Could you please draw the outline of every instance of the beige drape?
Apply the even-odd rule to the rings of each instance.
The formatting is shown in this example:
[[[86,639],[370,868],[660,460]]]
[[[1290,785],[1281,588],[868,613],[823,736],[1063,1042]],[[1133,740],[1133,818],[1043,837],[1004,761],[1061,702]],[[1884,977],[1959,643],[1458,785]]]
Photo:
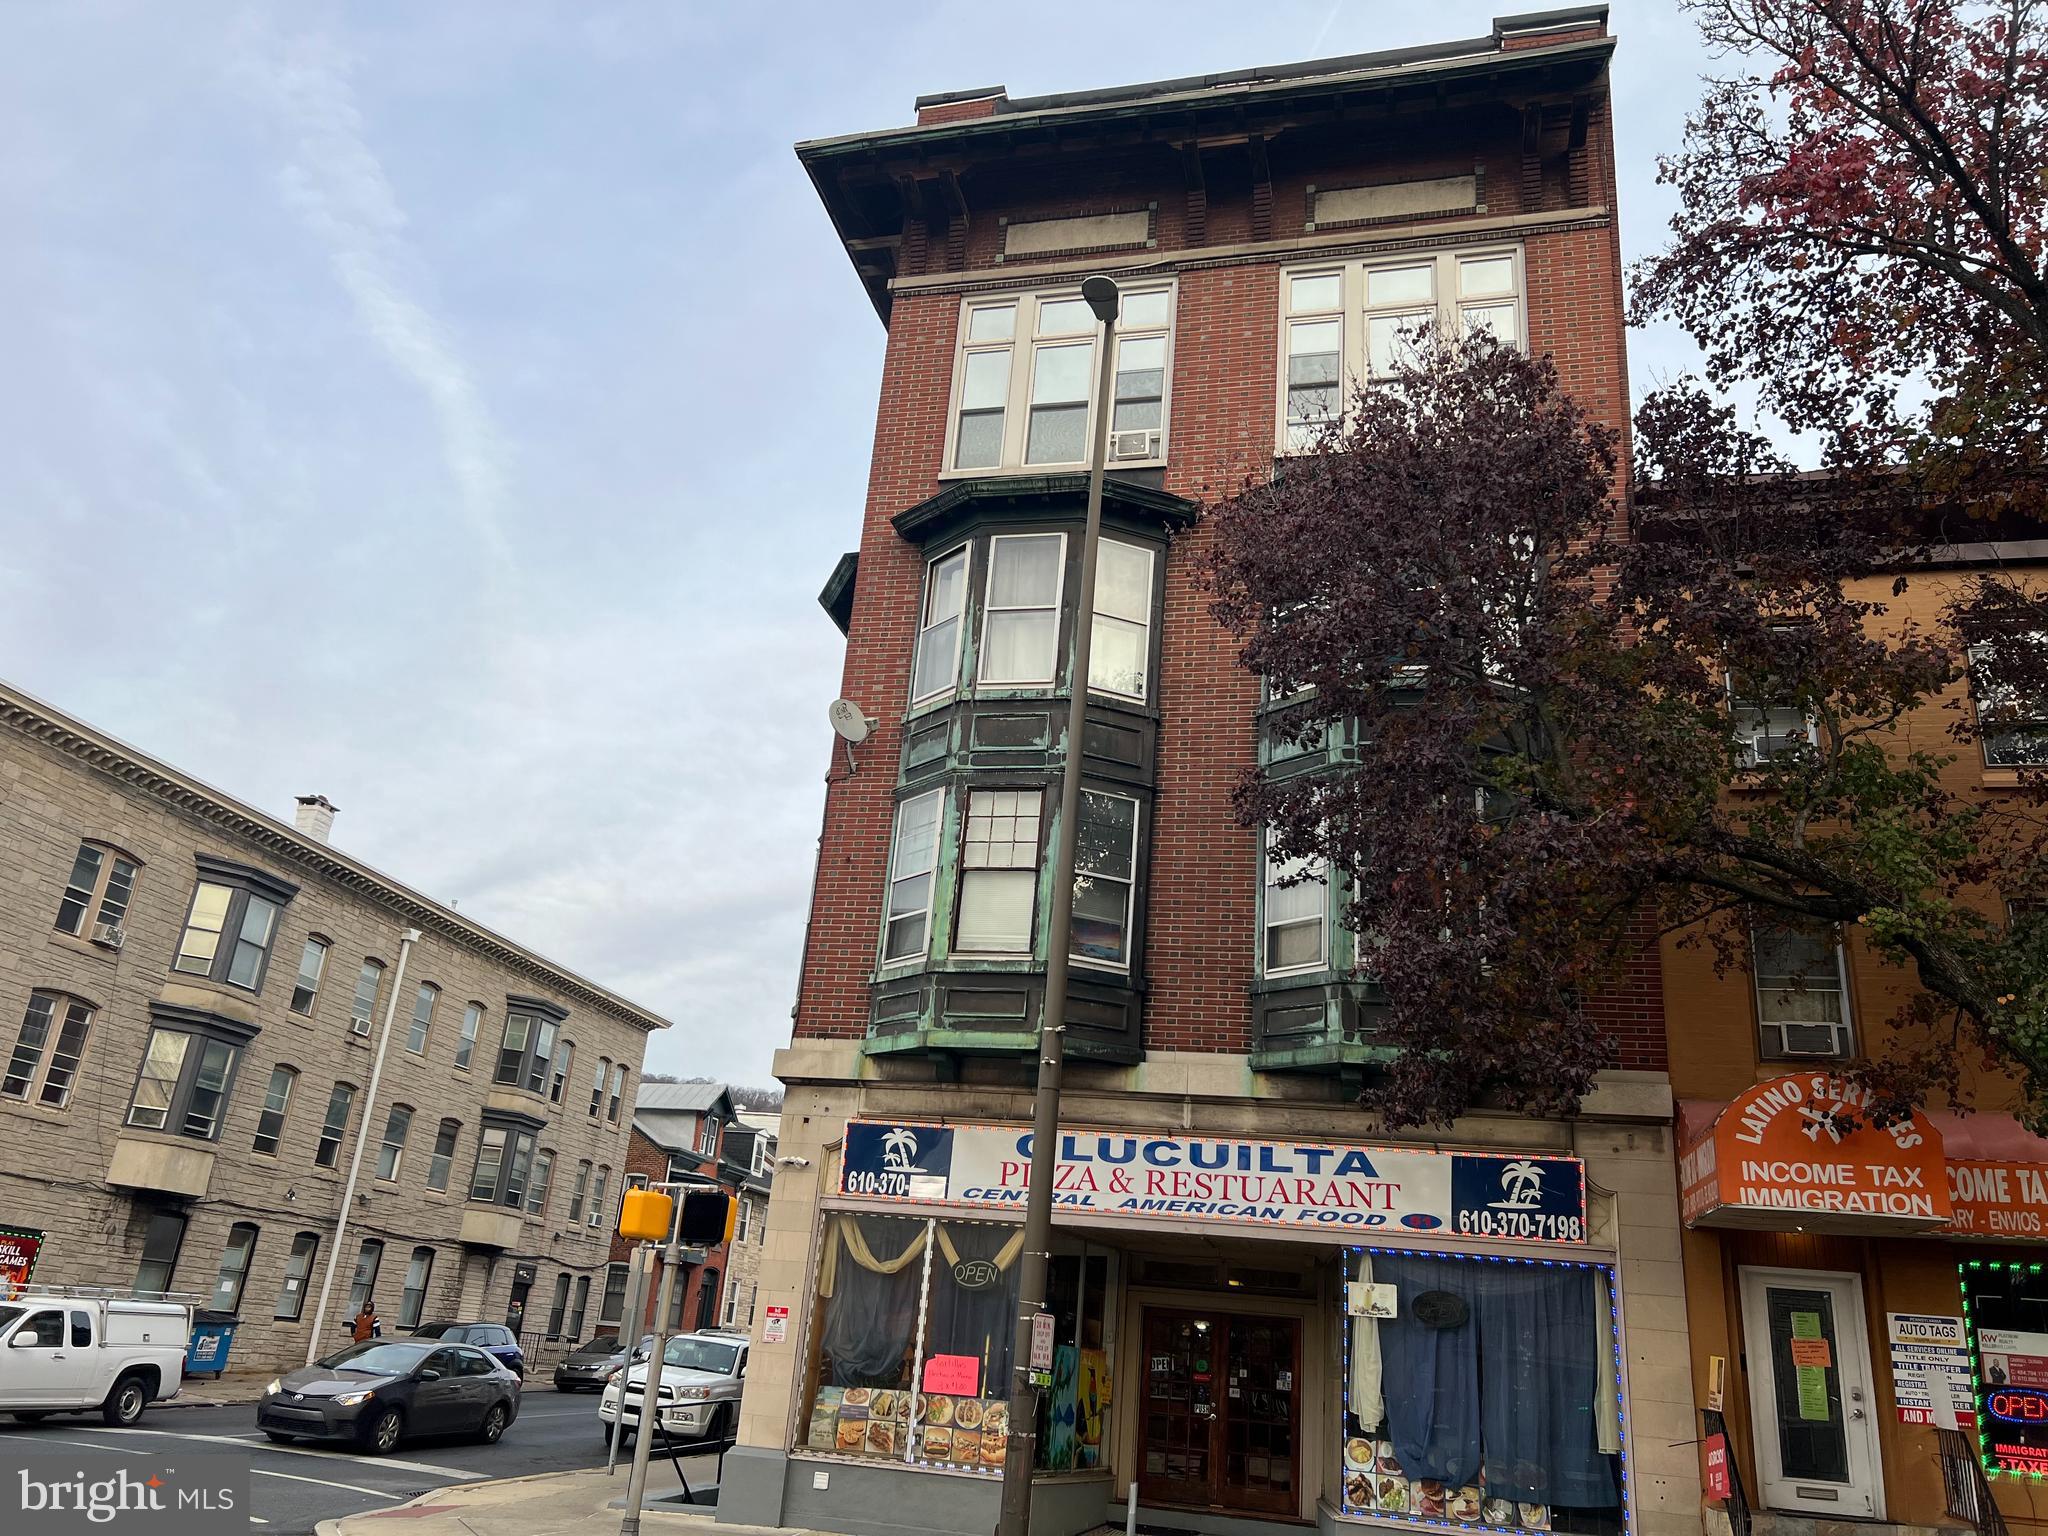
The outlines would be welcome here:
[[[1351,1335],[1349,1401],[1350,1411],[1365,1431],[1374,1431],[1383,1424],[1385,1413],[1378,1319],[1359,1315],[1351,1318]],[[1365,1252],[1359,1256],[1358,1284],[1368,1287],[1373,1283],[1372,1256]]]
[[[829,1298],[834,1292],[841,1249],[859,1266],[872,1272],[888,1275],[897,1273],[922,1256],[927,1240],[927,1226],[921,1222],[916,1225],[914,1236],[900,1253],[888,1259],[876,1257],[854,1216],[841,1214],[832,1216],[821,1260],[818,1295]]]

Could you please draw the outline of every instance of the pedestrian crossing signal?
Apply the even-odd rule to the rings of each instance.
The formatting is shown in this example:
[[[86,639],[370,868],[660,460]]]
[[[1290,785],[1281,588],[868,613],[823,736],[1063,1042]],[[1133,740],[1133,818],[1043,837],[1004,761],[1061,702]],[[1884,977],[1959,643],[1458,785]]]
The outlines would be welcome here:
[[[683,1194],[678,1234],[680,1242],[688,1245],[712,1247],[729,1242],[733,1234],[737,1211],[736,1201],[723,1191],[688,1191]]]

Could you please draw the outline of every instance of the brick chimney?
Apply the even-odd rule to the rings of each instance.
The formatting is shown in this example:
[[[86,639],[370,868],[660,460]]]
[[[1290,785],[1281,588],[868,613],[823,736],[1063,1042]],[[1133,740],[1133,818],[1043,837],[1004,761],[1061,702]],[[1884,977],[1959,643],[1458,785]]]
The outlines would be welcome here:
[[[996,114],[998,101],[1006,99],[1006,89],[999,85],[962,91],[934,93],[918,97],[915,103],[918,126],[924,126],[992,116]]]
[[[338,810],[324,795],[297,796],[294,823],[296,830],[309,839],[324,844],[329,841],[331,828]]]

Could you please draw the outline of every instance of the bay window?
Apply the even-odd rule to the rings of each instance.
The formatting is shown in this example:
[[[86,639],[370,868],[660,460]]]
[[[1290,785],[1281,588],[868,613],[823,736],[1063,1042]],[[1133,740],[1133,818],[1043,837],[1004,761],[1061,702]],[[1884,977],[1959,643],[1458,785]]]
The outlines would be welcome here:
[[[234,1071],[248,1032],[208,1032],[204,1024],[172,1029],[159,1024],[151,1031],[125,1123],[129,1126],[210,1141],[217,1138]]]
[[[482,1127],[469,1196],[471,1200],[504,1205],[518,1211],[525,1205],[528,1178],[535,1149],[535,1129],[525,1124],[493,1118],[487,1111]]]
[[[912,704],[918,704],[949,692],[957,685],[960,645],[966,604],[969,550],[962,546],[928,563],[912,681]]]
[[[1526,344],[1522,319],[1522,261],[1518,247],[1384,256],[1301,269],[1283,275],[1278,408],[1280,451],[1290,453],[1306,450],[1326,427],[1341,425],[1351,388],[1395,382],[1412,360],[1417,331],[1431,326],[1450,336],[1485,330],[1509,347]]]
[[[1328,965],[1329,886],[1325,861],[1316,856],[1285,858],[1276,851],[1274,834],[1268,831],[1264,856],[1261,964],[1263,974],[1270,977],[1320,970]]]
[[[200,872],[171,969],[254,992],[261,990],[282,907],[296,894],[298,888],[261,870],[200,854],[195,858]]]
[[[541,999],[508,997],[508,1011],[493,1081],[537,1094],[545,1093],[554,1064],[556,1045],[566,1011]]]
[[[1048,687],[1057,679],[1059,622],[1065,563],[1064,533],[998,535],[990,539],[985,592],[979,680],[984,685]]]
[[[884,964],[921,957],[927,952],[934,877],[945,792],[933,791],[903,801],[898,807],[893,839],[883,950]]]
[[[1073,289],[964,301],[955,366],[954,416],[948,466],[950,472],[1083,465],[1087,462],[1099,326],[1090,307]],[[1165,458],[1173,301],[1171,283],[1156,283],[1126,290],[1121,299],[1112,407],[1112,458],[1125,462],[1156,463]]]
[[[954,947],[956,952],[1015,955],[1032,953],[1041,842],[1040,831],[1043,791],[977,790],[970,792],[961,850],[961,872]]]
[[[1083,789],[1078,827],[1070,949],[1073,960],[1125,970],[1130,966],[1130,934],[1136,870],[1138,802],[1129,796]]]

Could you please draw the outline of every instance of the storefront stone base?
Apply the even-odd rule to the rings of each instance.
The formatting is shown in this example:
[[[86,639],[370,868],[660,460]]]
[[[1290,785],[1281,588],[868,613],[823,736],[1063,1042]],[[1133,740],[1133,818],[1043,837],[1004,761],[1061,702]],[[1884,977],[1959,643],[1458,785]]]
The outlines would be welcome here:
[[[1959,1525],[1941,1527],[1866,1520],[1839,1520],[1754,1509],[1750,1515],[1750,1536],[1956,1536]],[[1702,1510],[1704,1536],[1731,1536],[1732,1526],[1726,1510],[1707,1507]]]
[[[966,1477],[894,1465],[798,1458],[765,1448],[740,1446],[728,1453],[724,1463],[717,1515],[719,1523],[824,1530],[854,1536],[940,1536],[978,1536],[996,1527],[1001,1489],[993,1478]],[[1109,1515],[1110,1479],[1108,1473],[1043,1479],[1033,1487],[1032,1536],[1071,1536],[1100,1527]],[[1177,1515],[1172,1523],[1188,1529],[1197,1517]],[[828,1480],[825,1489],[814,1486],[820,1473]],[[1229,1532],[1251,1529],[1233,1523]]]

